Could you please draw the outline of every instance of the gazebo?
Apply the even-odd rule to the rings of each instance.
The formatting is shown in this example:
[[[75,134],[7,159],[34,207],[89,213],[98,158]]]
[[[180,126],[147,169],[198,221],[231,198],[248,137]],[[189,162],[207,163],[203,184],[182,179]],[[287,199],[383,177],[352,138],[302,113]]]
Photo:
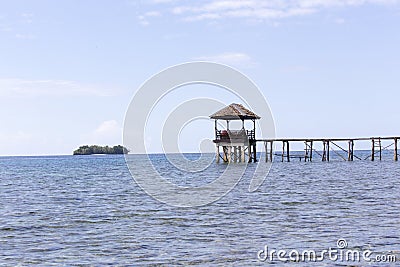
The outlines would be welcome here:
[[[256,120],[261,118],[253,112],[243,106],[244,105],[233,103],[211,115],[210,118],[215,120],[215,140],[212,141],[216,144],[216,160],[218,164],[221,158],[226,163],[235,162],[246,162],[246,154],[248,158],[248,162],[257,162],[256,139]],[[229,126],[229,122],[235,120],[242,120],[242,128],[232,130]],[[253,129],[249,130],[245,130],[245,121],[250,119],[253,123]],[[222,120],[226,121],[226,129],[218,130],[218,120]],[[220,150],[222,146],[222,155],[221,157]]]

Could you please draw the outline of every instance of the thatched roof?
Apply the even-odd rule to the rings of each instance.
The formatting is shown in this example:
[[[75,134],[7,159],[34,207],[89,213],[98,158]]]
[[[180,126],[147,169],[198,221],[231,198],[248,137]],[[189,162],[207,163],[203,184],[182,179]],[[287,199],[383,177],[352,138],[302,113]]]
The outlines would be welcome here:
[[[241,120],[256,119],[260,119],[260,117],[240,104],[237,104],[233,103],[228,106],[218,111],[210,116],[211,119],[233,120]]]

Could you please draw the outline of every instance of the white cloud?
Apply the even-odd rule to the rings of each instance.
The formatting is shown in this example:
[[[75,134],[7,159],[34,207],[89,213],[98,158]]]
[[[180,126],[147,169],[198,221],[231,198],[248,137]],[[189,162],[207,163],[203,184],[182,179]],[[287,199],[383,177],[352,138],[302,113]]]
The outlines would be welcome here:
[[[0,97],[21,97],[44,96],[64,97],[67,96],[109,96],[114,95],[116,90],[102,86],[82,83],[74,81],[62,80],[34,80],[12,79],[0,79]]]
[[[193,1],[190,5],[182,4],[188,2],[178,1],[165,1],[170,3],[169,12],[185,21],[216,20],[226,18],[265,19],[279,19],[298,16],[302,16],[315,13],[327,8],[336,7],[355,7],[365,5],[395,5],[400,3],[400,0],[272,0],[268,1],[262,0],[210,0],[208,1]]]
[[[33,21],[33,15],[34,17],[33,13],[22,13],[21,15],[22,19],[22,23],[23,22],[27,24],[31,24]]]
[[[138,16],[139,23],[144,26],[146,26],[150,24],[148,18],[154,17],[158,17],[162,15],[161,14],[159,11],[150,11],[146,12],[142,15]]]
[[[144,16],[149,17],[154,17],[161,16],[161,13],[158,11],[148,11],[150,12],[146,12],[144,15]]]
[[[215,55],[203,56],[194,58],[194,60],[205,61],[209,61],[226,64],[227,65],[239,66],[244,67],[250,67],[254,65],[254,63],[250,56],[244,53],[226,52],[228,53],[224,53]]]
[[[18,33],[14,35],[16,36],[15,37],[18,39],[31,40],[36,38],[36,36],[32,34],[22,34]]]
[[[347,21],[343,18],[338,18],[333,21],[337,24],[343,24]]]
[[[0,24],[0,31],[3,32],[11,32],[12,30],[12,28],[6,24]]]
[[[122,128],[116,120],[106,120],[108,121],[103,121],[97,128],[90,133],[83,136],[82,141],[82,143],[87,144],[113,145],[122,143]]]

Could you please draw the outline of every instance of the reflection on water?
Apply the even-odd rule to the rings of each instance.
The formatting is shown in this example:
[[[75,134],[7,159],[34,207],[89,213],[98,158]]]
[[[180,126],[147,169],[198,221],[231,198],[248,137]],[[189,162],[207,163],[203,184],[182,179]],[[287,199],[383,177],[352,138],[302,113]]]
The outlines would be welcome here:
[[[347,162],[305,162],[275,163],[262,186],[254,193],[248,193],[250,178],[245,176],[231,192],[217,202],[198,208],[174,208],[163,204],[146,195],[135,183],[129,173],[122,156],[61,156],[55,157],[0,157],[0,264],[4,266],[23,265],[103,265],[107,264],[128,265],[144,264],[246,266],[268,264],[257,262],[257,252],[266,245],[276,249],[325,249],[336,245],[336,239],[345,238],[351,247],[368,248],[376,252],[399,251],[400,221],[400,204],[399,163],[390,161],[378,162],[363,161]],[[196,185],[212,181],[226,167],[214,164],[199,175],[188,175],[170,167],[163,156],[154,156],[160,170],[172,181],[178,184]],[[331,266],[335,263],[329,261],[317,264],[321,266]],[[143,156],[134,156],[139,167]],[[308,266],[308,263],[293,263],[297,266]],[[256,165],[250,164],[248,168],[250,172]]]

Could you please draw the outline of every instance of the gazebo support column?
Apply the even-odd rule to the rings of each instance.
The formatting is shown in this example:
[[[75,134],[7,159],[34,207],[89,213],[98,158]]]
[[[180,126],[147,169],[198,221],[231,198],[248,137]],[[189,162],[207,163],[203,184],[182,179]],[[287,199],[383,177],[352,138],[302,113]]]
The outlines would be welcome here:
[[[216,163],[219,163],[220,161],[220,146],[218,145],[216,145]]]
[[[257,154],[256,143],[254,143],[253,146],[253,161],[254,163],[257,162]]]
[[[228,162],[227,153],[227,147],[225,146],[223,146],[223,160],[225,163]]]
[[[252,160],[252,152],[251,145],[249,145],[248,148],[248,162],[250,163]]]

